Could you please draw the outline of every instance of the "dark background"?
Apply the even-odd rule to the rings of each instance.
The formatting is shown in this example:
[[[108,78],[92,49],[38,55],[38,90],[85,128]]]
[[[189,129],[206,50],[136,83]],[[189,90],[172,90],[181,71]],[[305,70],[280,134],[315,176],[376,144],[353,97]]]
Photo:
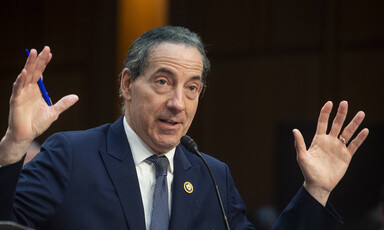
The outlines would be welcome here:
[[[383,164],[384,160],[384,92],[383,88],[384,64],[384,1],[380,0],[330,0],[318,1],[240,0],[236,1],[208,0],[175,0],[169,2],[169,24],[186,26],[201,35],[207,46],[208,56],[212,63],[212,70],[208,77],[208,86],[189,134],[197,141],[201,150],[215,156],[229,165],[236,184],[246,203],[249,211],[270,204],[282,209],[304,181],[296,161],[291,130],[298,127],[303,133],[309,145],[315,131],[317,117],[322,106],[329,99],[337,105],[341,100],[348,100],[350,108],[349,120],[358,110],[365,110],[367,117],[363,125],[371,130],[367,140],[354,158],[346,175],[331,196],[331,201],[347,223],[343,229],[368,229],[364,224],[367,214],[377,204],[379,185],[384,182]],[[1,108],[0,129],[5,132],[7,125],[9,99],[13,82],[23,66],[26,57],[25,48],[36,48],[40,51],[45,44],[51,47],[54,57],[45,73],[45,84],[53,101],[69,93],[75,93],[80,97],[80,101],[60,117],[45,134],[37,139],[41,142],[54,132],[89,128],[113,121],[120,115],[120,101],[118,97],[118,76],[123,60],[117,60],[117,21],[118,3],[111,0],[68,0],[63,2],[44,0],[13,0],[0,2],[0,43],[2,54],[0,58],[0,104]]]

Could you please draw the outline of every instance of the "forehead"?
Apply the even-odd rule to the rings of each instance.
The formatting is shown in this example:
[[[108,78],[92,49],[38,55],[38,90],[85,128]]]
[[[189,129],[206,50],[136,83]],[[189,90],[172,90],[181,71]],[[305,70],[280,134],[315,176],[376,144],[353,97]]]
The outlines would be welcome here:
[[[172,66],[176,68],[181,68],[192,71],[198,71],[201,75],[203,67],[202,57],[198,49],[192,46],[189,46],[182,44],[162,43],[150,49],[148,56],[147,62],[148,64],[147,68],[151,66],[159,64],[160,65],[168,65]]]

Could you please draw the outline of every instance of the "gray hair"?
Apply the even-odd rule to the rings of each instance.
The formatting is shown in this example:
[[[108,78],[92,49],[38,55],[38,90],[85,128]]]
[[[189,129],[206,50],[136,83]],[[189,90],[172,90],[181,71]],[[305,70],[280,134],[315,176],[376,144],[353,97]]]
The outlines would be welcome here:
[[[155,28],[146,32],[137,38],[131,45],[126,59],[124,63],[124,68],[128,68],[131,73],[131,78],[134,80],[138,78],[145,70],[147,66],[148,57],[151,50],[160,44],[163,43],[182,44],[188,46],[196,48],[200,52],[202,59],[203,66],[201,82],[202,81],[204,88],[206,84],[206,78],[208,73],[210,69],[210,63],[207,57],[203,42],[199,36],[195,33],[186,28],[177,26],[165,26]],[[120,97],[122,97],[121,88],[120,90]],[[124,110],[124,104],[123,106],[123,112]]]

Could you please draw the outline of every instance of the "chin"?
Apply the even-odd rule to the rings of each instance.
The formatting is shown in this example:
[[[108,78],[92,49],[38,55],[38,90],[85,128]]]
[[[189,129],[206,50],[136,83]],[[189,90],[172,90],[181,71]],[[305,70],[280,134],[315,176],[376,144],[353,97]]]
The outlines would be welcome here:
[[[170,138],[161,138],[157,141],[156,142],[157,151],[164,153],[169,151],[174,148],[179,144],[180,140],[181,139],[177,137],[174,137]]]

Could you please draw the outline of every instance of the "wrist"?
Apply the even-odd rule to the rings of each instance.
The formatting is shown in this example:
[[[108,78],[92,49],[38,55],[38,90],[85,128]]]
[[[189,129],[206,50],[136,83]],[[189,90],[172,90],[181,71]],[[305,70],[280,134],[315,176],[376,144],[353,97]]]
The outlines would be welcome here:
[[[3,166],[15,163],[21,160],[24,155],[28,149],[29,146],[31,142],[31,140],[17,140],[13,138],[9,131],[10,130],[7,130],[6,135],[1,139],[0,144],[0,165]]]
[[[327,203],[330,193],[331,192],[325,189],[324,189],[320,186],[315,185],[308,183],[305,181],[303,186],[311,196],[315,199],[321,204],[325,207]]]

